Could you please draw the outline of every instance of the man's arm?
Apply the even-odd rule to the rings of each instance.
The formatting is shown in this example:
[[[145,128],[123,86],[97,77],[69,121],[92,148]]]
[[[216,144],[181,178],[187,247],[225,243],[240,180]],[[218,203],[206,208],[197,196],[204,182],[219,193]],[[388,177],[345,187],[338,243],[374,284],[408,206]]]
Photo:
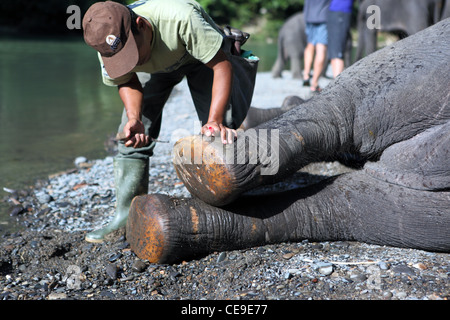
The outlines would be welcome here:
[[[132,147],[136,148],[143,147],[149,144],[150,140],[149,136],[145,135],[145,129],[141,119],[142,112],[143,90],[140,82],[136,74],[134,74],[130,81],[125,84],[118,86],[119,96],[124,104],[128,120],[128,121],[123,130],[126,136],[125,145],[127,147]]]
[[[223,143],[233,143],[234,137],[237,135],[235,130],[229,129],[222,124],[231,94],[233,72],[231,64],[226,55],[220,48],[219,50],[212,60],[206,64],[206,65],[214,71],[212,90],[212,95],[209,115],[207,124],[202,127],[201,133],[209,136],[214,134],[215,132],[219,132]]]

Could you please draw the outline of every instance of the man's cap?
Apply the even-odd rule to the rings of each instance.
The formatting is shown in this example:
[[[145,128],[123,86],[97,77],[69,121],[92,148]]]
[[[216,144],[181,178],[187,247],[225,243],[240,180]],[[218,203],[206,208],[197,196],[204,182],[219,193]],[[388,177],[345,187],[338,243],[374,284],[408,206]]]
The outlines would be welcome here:
[[[106,71],[111,78],[117,78],[131,71],[137,65],[139,58],[139,52],[133,35],[131,29],[131,15],[129,9],[124,5],[111,1],[97,2],[90,7],[84,16],[83,21],[84,38],[86,43],[99,52],[102,58]]]

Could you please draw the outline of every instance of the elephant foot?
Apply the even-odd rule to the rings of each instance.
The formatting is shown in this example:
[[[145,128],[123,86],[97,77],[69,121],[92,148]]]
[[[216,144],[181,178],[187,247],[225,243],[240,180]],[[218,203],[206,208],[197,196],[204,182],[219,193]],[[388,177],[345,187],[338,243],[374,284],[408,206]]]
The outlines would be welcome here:
[[[126,230],[126,237],[132,249],[140,258],[145,259],[152,263],[163,263],[167,260],[168,252],[168,243],[170,238],[169,229],[167,226],[167,205],[158,196],[148,197],[149,198],[139,197],[134,198],[130,208],[130,213],[127,221]]]
[[[211,138],[199,135],[181,138],[174,146],[173,153],[173,163],[177,174],[180,180],[184,182],[185,186],[192,195],[200,197],[205,202],[216,205],[222,205],[230,202],[238,196],[236,189],[236,178],[229,165],[233,160],[234,145],[223,145],[220,139]]]
[[[197,199],[188,199],[174,198],[161,194],[151,194],[136,197],[131,204],[126,230],[127,241],[135,254],[141,259],[160,264],[174,263],[203,256],[212,252],[243,248],[254,245],[260,245],[265,243],[266,229],[262,220],[250,217],[238,216],[232,213],[209,205]]]

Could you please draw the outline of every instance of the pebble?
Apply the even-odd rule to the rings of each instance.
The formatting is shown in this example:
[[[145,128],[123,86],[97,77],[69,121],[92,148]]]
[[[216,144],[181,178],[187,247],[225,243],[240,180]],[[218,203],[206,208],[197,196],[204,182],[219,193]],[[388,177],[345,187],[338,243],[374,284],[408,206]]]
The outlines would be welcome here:
[[[144,272],[147,267],[147,264],[141,260],[136,260],[133,262],[132,269],[132,270],[138,273]]]
[[[48,295],[48,300],[63,300],[67,299],[67,294],[65,293],[61,293],[53,292]]]
[[[382,298],[385,300],[389,300],[391,299],[393,295],[392,292],[388,291],[384,292],[383,293]]]
[[[420,270],[426,270],[427,268],[428,267],[424,264],[420,262],[415,264],[412,266]]]
[[[112,263],[110,263],[106,265],[105,269],[106,273],[110,279],[115,280],[117,279],[117,275],[118,271],[116,264]]]
[[[295,254],[296,253],[286,253],[285,255],[284,253],[282,257],[287,260],[292,258]]]
[[[221,252],[218,257],[216,262],[219,263],[225,260],[227,256],[226,252]]]
[[[409,275],[414,276],[415,274],[414,270],[407,266],[402,264],[403,265],[398,265],[393,267],[393,272],[399,274],[405,274]]]
[[[355,282],[362,282],[366,280],[367,278],[367,276],[363,273],[361,273],[357,272],[359,273],[354,273],[350,275],[350,280],[354,281]]]
[[[333,265],[330,263],[324,263],[318,267],[318,272],[322,275],[327,276],[333,273]]]
[[[88,161],[89,160],[85,157],[81,156],[79,157],[78,157],[74,160],[74,164],[78,167],[79,166],[83,163],[87,163]]]
[[[113,254],[109,259],[108,258],[109,262],[114,262],[122,257],[124,255],[120,252]]]
[[[25,210],[25,208],[21,205],[17,205],[13,206],[10,210],[9,216],[14,217],[24,212]]]

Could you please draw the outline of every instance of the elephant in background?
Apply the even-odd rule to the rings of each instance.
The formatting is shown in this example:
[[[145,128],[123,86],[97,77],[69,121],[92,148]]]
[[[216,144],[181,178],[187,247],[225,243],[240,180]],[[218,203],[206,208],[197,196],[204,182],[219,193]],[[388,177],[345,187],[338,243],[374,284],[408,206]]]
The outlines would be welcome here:
[[[358,28],[358,43],[356,55],[356,60],[361,59],[364,55],[368,55],[377,50],[377,35],[378,31],[390,32],[396,34],[401,39],[414,34],[440,21],[444,16],[444,9],[445,2],[450,2],[449,0],[362,0],[359,6],[357,26]],[[380,7],[380,28],[368,28],[367,23],[368,19],[374,14],[371,10],[367,13],[368,7],[372,5]]]
[[[286,63],[290,60],[291,64],[291,72],[293,78],[301,78],[302,64],[303,55],[307,42],[305,30],[305,23],[303,13],[301,12],[295,14],[288,18],[281,28],[278,35],[278,49],[277,58],[272,69],[272,76],[276,78],[280,77]]]
[[[272,76],[275,78],[279,78],[287,62],[290,61],[290,69],[293,78],[302,78],[302,64],[304,52],[307,43],[307,39],[305,31],[306,28],[303,13],[299,13],[295,14],[288,18],[281,28],[278,35],[278,49],[277,58],[272,68]],[[350,32],[348,35],[347,45],[344,59],[347,67],[351,64],[351,60],[352,40]]]

